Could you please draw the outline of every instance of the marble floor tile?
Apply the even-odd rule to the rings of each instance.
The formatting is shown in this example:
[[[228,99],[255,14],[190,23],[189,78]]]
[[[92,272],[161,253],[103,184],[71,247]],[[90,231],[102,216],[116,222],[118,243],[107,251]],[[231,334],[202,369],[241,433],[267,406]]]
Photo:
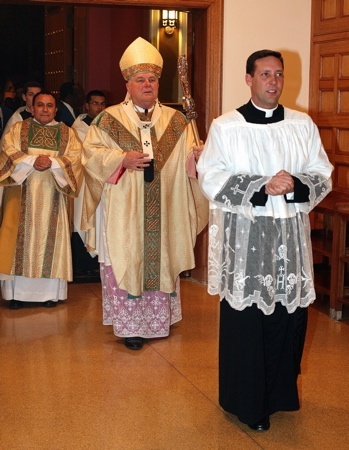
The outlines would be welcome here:
[[[252,431],[234,417],[224,413],[218,405],[218,298],[207,295],[207,287],[185,277],[181,282],[183,320],[172,327],[170,338],[147,341],[142,350],[135,352],[125,348],[123,340],[115,337],[111,327],[102,326],[101,287],[99,283],[79,283],[69,285],[69,299],[51,310],[31,303],[21,310],[9,310],[5,301],[0,302],[0,415],[1,419],[0,450],[101,449],[105,450],[228,449],[278,449],[328,449],[343,450],[349,448],[349,319],[346,309],[341,322],[335,322],[328,317],[326,302],[319,302],[310,307],[308,332],[299,385],[302,406],[299,412],[277,413],[271,417],[271,430],[261,433]]]

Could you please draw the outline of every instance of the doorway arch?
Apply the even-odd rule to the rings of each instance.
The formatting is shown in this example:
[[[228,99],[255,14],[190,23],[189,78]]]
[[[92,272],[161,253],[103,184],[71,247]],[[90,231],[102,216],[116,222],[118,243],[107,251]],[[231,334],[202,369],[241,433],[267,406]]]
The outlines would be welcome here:
[[[195,12],[195,52],[197,56],[194,60],[194,64],[192,70],[195,75],[195,83],[193,87],[192,95],[195,100],[198,117],[197,121],[200,137],[206,139],[209,127],[213,119],[221,114],[222,104],[222,83],[223,33],[223,12],[224,0],[45,0],[25,0],[30,4],[58,4],[76,6],[98,6],[105,5],[109,6],[138,7],[153,9],[169,8]],[[193,277],[202,283],[207,283],[207,260],[208,230],[207,226],[198,237],[195,249],[196,268],[191,271]]]
[[[224,0],[120,0],[45,0],[45,5],[52,3],[56,4],[75,5],[98,6],[97,5],[141,7],[160,9],[164,7],[169,8],[195,11],[195,26],[196,30],[195,39],[195,53],[201,57],[195,59],[193,70],[195,73],[195,84],[192,96],[195,100],[198,116],[198,124],[200,135],[204,138],[206,137],[210,124],[214,118],[221,114],[222,102],[222,65],[223,43],[223,8]],[[29,0],[29,3],[35,4],[44,3],[39,0]]]

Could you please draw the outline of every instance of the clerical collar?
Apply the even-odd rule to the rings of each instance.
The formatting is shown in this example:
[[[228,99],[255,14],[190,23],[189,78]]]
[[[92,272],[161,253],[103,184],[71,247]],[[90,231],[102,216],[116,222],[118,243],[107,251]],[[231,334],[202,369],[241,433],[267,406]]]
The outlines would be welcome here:
[[[261,111],[265,112],[265,117],[268,118],[273,116],[273,112],[278,108],[278,104],[275,108],[271,109],[267,109],[259,107],[254,103],[252,99],[251,98],[251,102],[255,108]]]
[[[134,103],[132,102],[134,108],[136,112],[140,112],[139,113],[147,115],[148,113],[153,111],[155,106],[155,104],[150,108],[149,109],[145,109],[141,107],[140,107]]]
[[[248,103],[238,108],[237,111],[241,113],[247,122],[258,124],[265,124],[278,122],[284,120],[284,107],[279,104],[275,109],[271,110],[265,110],[257,107],[253,104],[251,100]],[[272,111],[272,116],[266,117],[265,111]]]

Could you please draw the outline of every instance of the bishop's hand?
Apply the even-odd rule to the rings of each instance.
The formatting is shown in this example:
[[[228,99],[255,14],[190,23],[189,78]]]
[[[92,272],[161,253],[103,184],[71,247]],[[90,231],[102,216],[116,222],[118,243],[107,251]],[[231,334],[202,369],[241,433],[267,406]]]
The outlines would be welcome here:
[[[137,151],[128,151],[123,161],[123,167],[127,169],[131,169],[139,171],[143,171],[145,168],[149,166],[151,159],[149,158],[149,154],[143,153],[141,153]]]

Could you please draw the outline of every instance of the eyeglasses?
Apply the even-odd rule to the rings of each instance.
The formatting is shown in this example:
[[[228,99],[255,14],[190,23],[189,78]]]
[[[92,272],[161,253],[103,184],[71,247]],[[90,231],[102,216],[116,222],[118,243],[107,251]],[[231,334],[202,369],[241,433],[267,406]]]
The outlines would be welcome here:
[[[106,104],[106,102],[102,102],[92,101],[94,102],[89,102],[90,105],[97,106],[105,106]]]

